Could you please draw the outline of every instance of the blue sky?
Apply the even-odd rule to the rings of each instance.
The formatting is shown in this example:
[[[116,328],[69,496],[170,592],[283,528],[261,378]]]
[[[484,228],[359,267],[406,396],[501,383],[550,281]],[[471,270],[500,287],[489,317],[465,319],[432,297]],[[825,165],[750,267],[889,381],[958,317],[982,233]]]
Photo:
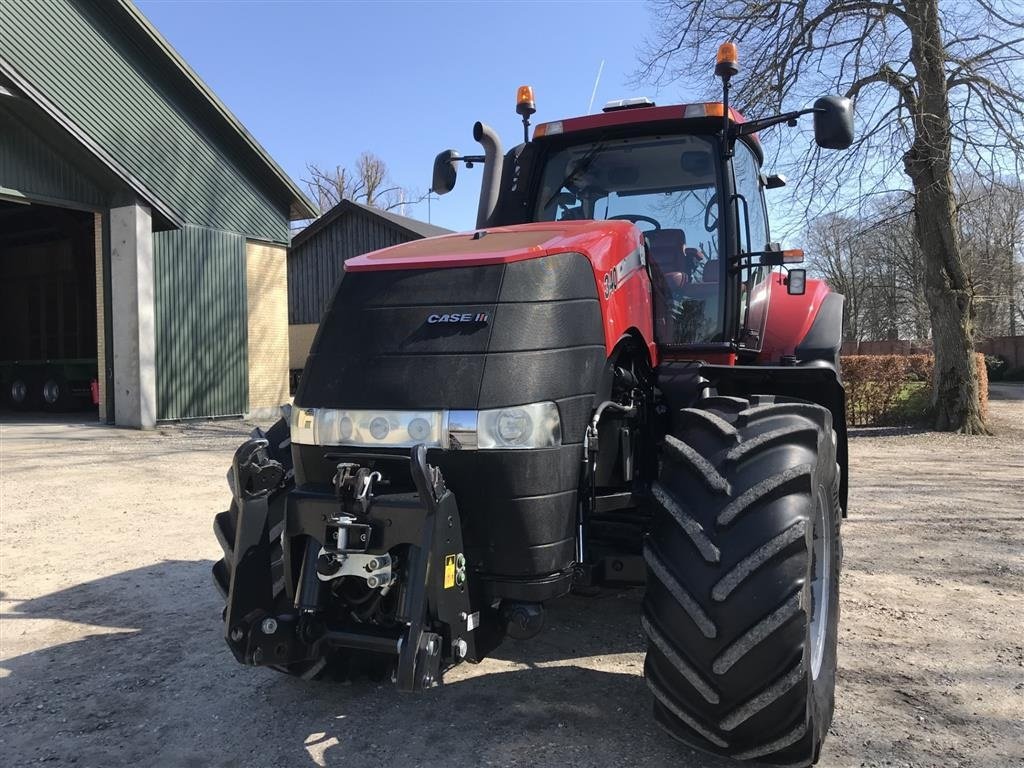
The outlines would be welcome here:
[[[351,165],[364,149],[386,160],[395,182],[424,192],[429,186],[433,156],[449,146],[468,153],[479,150],[471,136],[472,123],[480,119],[498,129],[507,148],[521,140],[521,125],[513,107],[518,85],[534,85],[540,122],[586,112],[600,63],[605,62],[593,109],[611,99],[654,94],[652,87],[633,87],[628,82],[649,23],[647,8],[640,2],[503,2],[473,3],[381,2],[377,3],[136,0],[143,12],[296,181],[305,177],[305,163]],[[474,226],[480,168],[461,172],[457,190],[432,202],[432,222],[455,230]],[[659,96],[662,103],[685,101],[682,87]],[[407,212],[426,221],[426,202]]]

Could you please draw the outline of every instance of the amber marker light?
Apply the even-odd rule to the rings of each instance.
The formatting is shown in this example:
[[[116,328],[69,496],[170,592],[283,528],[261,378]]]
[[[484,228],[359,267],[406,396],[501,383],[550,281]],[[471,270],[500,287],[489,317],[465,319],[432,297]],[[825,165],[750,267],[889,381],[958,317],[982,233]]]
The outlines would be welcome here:
[[[533,87],[528,85],[521,85],[517,91],[517,97],[516,112],[524,117],[534,114],[536,110]]]
[[[717,54],[716,60],[715,75],[722,77],[730,77],[738,74],[738,52],[736,44],[732,42],[728,42],[720,44]]]

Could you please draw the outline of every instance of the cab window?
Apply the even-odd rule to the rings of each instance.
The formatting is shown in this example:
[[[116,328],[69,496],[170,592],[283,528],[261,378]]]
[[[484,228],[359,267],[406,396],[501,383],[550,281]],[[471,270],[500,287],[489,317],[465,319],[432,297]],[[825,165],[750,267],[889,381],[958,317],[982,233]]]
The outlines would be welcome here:
[[[752,150],[741,141],[737,141],[733,161],[734,182],[737,198],[736,203],[740,230],[738,234],[741,253],[765,251],[769,242],[768,220],[765,207],[759,164]],[[747,348],[760,350],[769,294],[768,287],[769,269],[764,267],[741,269],[739,343]]]
[[[536,221],[596,219],[622,219],[634,222],[646,236],[655,297],[657,342],[665,344],[713,343],[723,341],[722,280],[719,257],[718,145],[710,136],[674,136],[637,137],[580,144],[552,152],[545,162],[535,213]]]

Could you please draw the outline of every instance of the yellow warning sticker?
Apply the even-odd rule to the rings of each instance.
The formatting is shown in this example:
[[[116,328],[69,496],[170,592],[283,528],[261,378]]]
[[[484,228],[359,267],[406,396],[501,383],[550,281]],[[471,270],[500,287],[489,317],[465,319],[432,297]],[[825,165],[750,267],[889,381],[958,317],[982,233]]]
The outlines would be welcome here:
[[[456,567],[456,555],[446,555],[445,557],[443,589],[447,589],[455,587]]]

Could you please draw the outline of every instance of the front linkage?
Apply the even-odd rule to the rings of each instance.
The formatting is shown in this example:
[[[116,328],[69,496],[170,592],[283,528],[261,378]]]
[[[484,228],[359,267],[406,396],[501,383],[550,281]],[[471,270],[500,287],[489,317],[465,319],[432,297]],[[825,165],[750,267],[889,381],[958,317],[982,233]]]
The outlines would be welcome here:
[[[461,661],[479,662],[497,643],[490,614],[467,581],[458,504],[438,469],[427,464],[425,446],[414,446],[409,457],[338,453],[333,495],[288,488],[281,465],[268,456],[266,439],[247,440],[235,453],[231,474],[238,515],[224,626],[225,639],[239,663],[283,667],[347,652],[372,654],[393,661],[393,676],[399,690],[415,691],[440,685],[443,670]],[[345,578],[362,582],[360,604],[380,600],[393,591],[394,609],[385,621],[371,619],[345,602],[345,591],[332,589],[332,581]],[[387,483],[375,464],[405,462],[417,493],[374,493],[374,487]],[[275,574],[273,521],[283,512],[281,544],[283,574]],[[274,578],[283,578],[287,601],[276,597]]]

